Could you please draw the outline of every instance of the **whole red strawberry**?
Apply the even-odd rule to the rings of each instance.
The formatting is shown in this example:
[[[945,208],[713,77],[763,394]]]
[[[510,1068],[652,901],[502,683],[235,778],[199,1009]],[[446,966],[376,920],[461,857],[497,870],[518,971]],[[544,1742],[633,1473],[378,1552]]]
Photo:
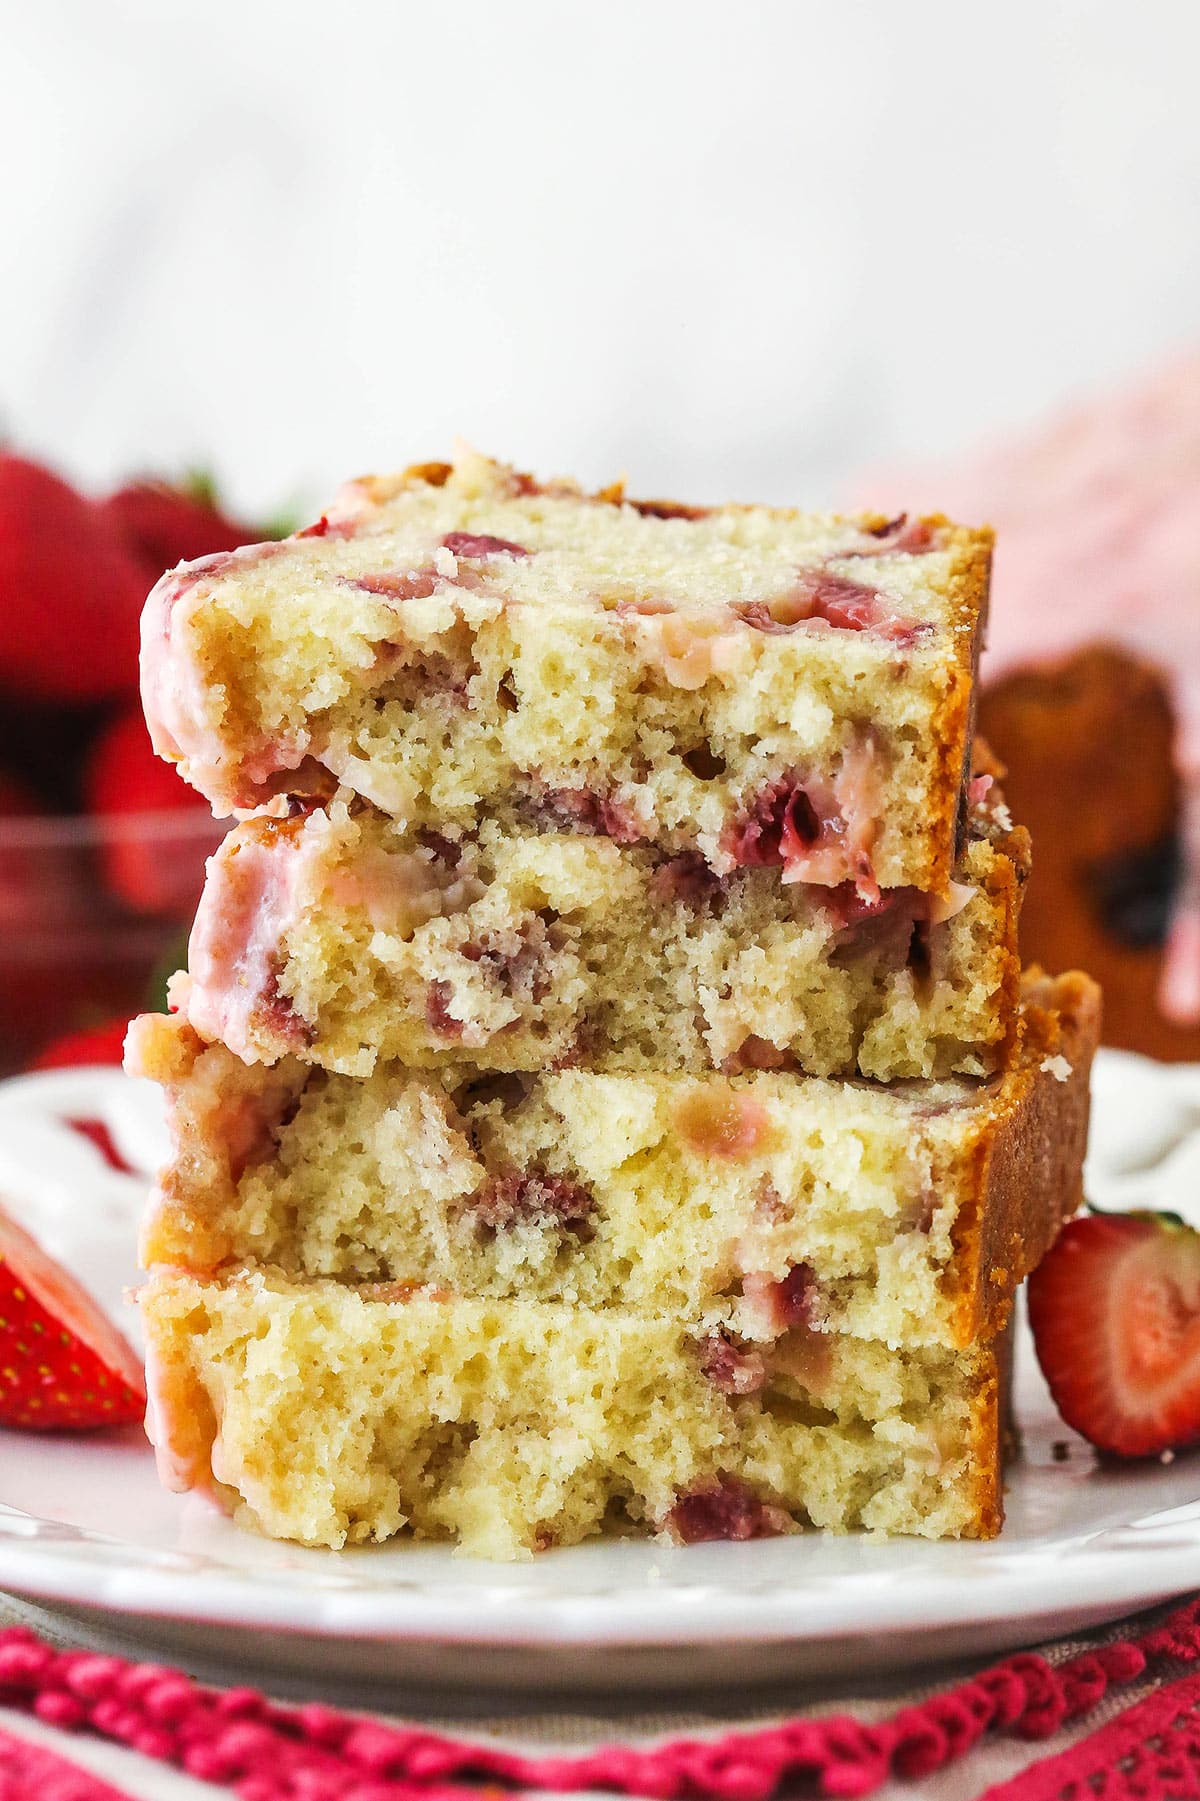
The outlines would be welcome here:
[[[0,1210],[0,1424],[40,1430],[108,1426],[141,1421],[146,1397],[143,1370],[131,1347],[78,1282],[48,1256],[28,1233]]]
[[[129,1027],[129,1018],[122,1014],[100,1024],[69,1033],[54,1039],[40,1051],[28,1066],[32,1070],[45,1070],[107,1064],[119,1065],[122,1059],[125,1036]]]
[[[137,691],[138,619],[147,588],[144,567],[128,552],[116,528],[99,507],[43,466],[13,455],[0,455],[0,687],[32,699],[89,701]]]
[[[230,518],[219,508],[211,480],[195,475],[183,487],[152,479],[130,482],[100,503],[100,507],[142,569],[147,591],[163,572],[182,561],[260,541],[263,531]]]
[[[101,733],[92,747],[84,778],[85,801],[88,811],[102,816],[132,812],[173,812],[182,806],[197,806],[207,812],[208,803],[179,778],[173,767],[154,755],[141,709],[135,706],[117,715]]]
[[[1070,1222],[1029,1282],[1029,1315],[1039,1362],[1063,1419],[1099,1449],[1126,1457],[1150,1455],[1200,1442],[1200,1235],[1172,1216],[1146,1213],[1085,1215]]]
[[[101,734],[91,752],[85,769],[84,788],[87,809],[99,819],[112,822],[111,832],[101,847],[101,862],[108,888],[132,909],[144,913],[172,913],[183,917],[198,901],[205,855],[219,842],[220,827],[205,836],[205,821],[211,819],[207,802],[153,752],[141,711],[135,708],[118,716]]]

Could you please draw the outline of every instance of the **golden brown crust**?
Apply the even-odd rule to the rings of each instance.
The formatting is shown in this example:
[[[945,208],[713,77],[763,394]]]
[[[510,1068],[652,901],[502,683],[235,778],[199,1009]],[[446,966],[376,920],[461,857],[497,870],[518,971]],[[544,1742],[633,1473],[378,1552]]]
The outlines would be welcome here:
[[[957,553],[951,580],[951,601],[955,622],[954,638],[955,660],[951,667],[949,689],[940,715],[932,722],[937,774],[934,797],[938,827],[931,841],[940,847],[940,856],[932,863],[921,885],[933,892],[942,892],[951,878],[963,794],[972,766],[979,664],[986,627],[994,536],[988,528],[977,530],[952,524],[941,515],[924,521],[941,529]]]
[[[1011,1068],[1020,1053],[1022,972],[1017,930],[1031,868],[1031,843],[1029,834],[1022,826],[1014,826],[1001,837],[992,840],[1004,854],[993,863],[985,884],[985,893],[1000,903],[1007,926],[1003,939],[1005,950],[997,1010],[1006,1023],[1006,1034],[998,1067],[1002,1072]]]
[[[453,473],[453,464],[440,461],[434,461],[409,466],[404,470],[402,478],[405,485],[424,484],[428,486],[443,487]]]
[[[1060,1229],[1082,1201],[1081,1171],[1088,1126],[1090,1065],[1100,1036],[1100,991],[1090,978],[1076,971],[1054,979],[1032,969],[1023,984],[1023,1033],[1019,1066],[1000,1082],[994,1109],[980,1121],[972,1161],[972,1177],[959,1202],[954,1235],[956,1283],[954,1344],[992,1337],[1007,1324],[1017,1287],[1045,1255]]]
[[[1010,1408],[1012,1365],[1012,1334],[1004,1330],[991,1345],[991,1369],[982,1380],[973,1417],[970,1455],[974,1479],[972,1498],[976,1516],[971,1535],[981,1540],[999,1536],[1004,1520],[1002,1477],[1004,1423]]]
[[[1163,1059],[1200,1060],[1200,1025],[1177,1024],[1161,1012],[1158,1000],[1165,955],[1152,921],[1165,922],[1172,844],[1179,832],[1183,804],[1173,750],[1175,726],[1170,696],[1162,674],[1121,649],[1099,644],[1056,663],[1012,673],[983,690],[980,718],[1010,770],[1006,787],[1015,810],[1031,827],[1038,850],[1036,873],[1030,887],[1022,926],[1028,955],[1052,967],[1083,965],[1098,980],[1105,994],[1104,1042]],[[1137,913],[1132,932],[1114,917],[1105,897],[1131,889]]]

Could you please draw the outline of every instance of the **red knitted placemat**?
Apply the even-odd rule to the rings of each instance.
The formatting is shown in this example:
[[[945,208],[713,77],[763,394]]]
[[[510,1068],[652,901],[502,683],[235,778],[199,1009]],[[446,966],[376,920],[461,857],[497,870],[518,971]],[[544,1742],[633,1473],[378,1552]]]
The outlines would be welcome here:
[[[1191,1801],[1200,1794],[1200,1675],[1194,1675],[1162,1687],[1072,1748],[1035,1764],[1011,1780],[988,1789],[980,1801],[1143,1801]]]
[[[58,1728],[91,1732],[235,1792],[242,1801],[460,1801],[484,1788],[560,1790],[598,1789],[674,1801],[767,1801],[785,1785],[805,1784],[824,1797],[868,1796],[891,1775],[918,1778],[961,1758],[986,1734],[1003,1731],[1035,1741],[1093,1710],[1111,1689],[1134,1682],[1157,1662],[1200,1663],[1200,1598],[1195,1598],[1149,1632],[1078,1654],[1055,1668],[1037,1653],[1021,1653],[944,1692],[871,1725],[839,1714],[704,1740],[676,1740],[646,1748],[611,1745],[580,1755],[528,1756],[415,1728],[389,1725],[319,1704],[284,1707],[249,1688],[214,1691],[167,1667],[81,1652],[58,1653],[23,1627],[0,1632],[0,1703],[24,1710]],[[1031,1786],[1058,1758],[1044,1761],[1000,1791],[1009,1801],[1090,1793],[1065,1765],[1059,1789]],[[1109,1787],[1104,1797],[1193,1793],[1193,1789]],[[1142,1712],[1146,1702],[1103,1730],[1109,1734]],[[1160,1701],[1186,1685],[1176,1683],[1150,1699]]]
[[[0,1801],[61,1801],[129,1801],[127,1797],[107,1783],[26,1739],[13,1736],[0,1730]]]

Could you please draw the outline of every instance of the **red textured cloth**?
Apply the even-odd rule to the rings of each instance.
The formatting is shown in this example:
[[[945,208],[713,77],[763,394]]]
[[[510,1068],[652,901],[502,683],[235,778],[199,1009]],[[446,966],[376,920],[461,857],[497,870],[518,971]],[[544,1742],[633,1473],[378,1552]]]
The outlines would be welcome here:
[[[1189,1801],[1200,1793],[1200,1674],[1166,1685],[1069,1750],[1038,1762],[1016,1778],[988,1789],[980,1801]]]
[[[699,1740],[674,1740],[650,1747],[606,1746],[583,1755],[535,1756],[357,1716],[323,1705],[281,1706],[252,1689],[213,1690],[168,1667],[83,1652],[58,1652],[23,1627],[0,1632],[0,1702],[66,1731],[90,1732],[232,1791],[243,1801],[459,1801],[484,1789],[571,1791],[594,1789],[681,1801],[762,1801],[798,1786],[827,1797],[869,1796],[891,1777],[919,1779],[966,1757],[986,1734],[1005,1733],[1041,1741],[1092,1712],[1115,1689],[1200,1662],[1200,1604],[1197,1597],[1156,1627],[1076,1655],[1056,1667],[1039,1654],[1019,1653],[923,1702],[869,1725],[840,1714]],[[1061,1754],[1041,1761],[990,1793],[1007,1801],[1126,1801],[1130,1797],[1200,1797],[1200,1672],[1170,1682]],[[117,1792],[82,1776],[92,1787],[28,1789],[55,1801],[111,1801]]]
[[[110,1785],[55,1754],[22,1738],[0,1731],[0,1801],[61,1801],[128,1801],[128,1797]]]

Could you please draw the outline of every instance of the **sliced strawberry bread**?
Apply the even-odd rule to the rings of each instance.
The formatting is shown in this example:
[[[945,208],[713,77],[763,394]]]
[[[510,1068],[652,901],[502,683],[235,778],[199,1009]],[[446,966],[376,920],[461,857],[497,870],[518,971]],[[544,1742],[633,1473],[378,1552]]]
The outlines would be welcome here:
[[[939,899],[902,887],[864,902],[852,886],[783,885],[774,869],[746,868],[718,877],[694,852],[680,855],[488,819],[464,837],[406,830],[371,808],[334,801],[280,818],[258,814],[235,827],[212,862],[190,945],[189,972],[172,988],[173,1001],[205,1039],[224,1043],[247,1061],[273,1062],[287,1055],[359,1077],[395,1059],[417,1068],[452,1062],[496,1070],[535,1070],[572,1064],[593,1068],[793,1068],[821,1075],[861,1073],[882,1079],[988,1073],[1005,1062],[1015,1034],[1020,967],[1016,926],[1028,863],[1026,838],[987,797],[970,811],[966,841],[948,895]]]
[[[249,1069],[177,1020],[143,1018],[131,1036],[131,1066],[165,1084],[175,1143],[142,1231],[142,1261],[208,1273],[231,1263],[277,1268],[290,1277],[441,1286],[452,1293],[630,1307],[750,1341],[771,1340],[792,1329],[845,1331],[898,1344],[938,1342],[961,1347],[1004,1326],[1016,1288],[1079,1204],[1089,1070],[1099,1026],[1095,990],[1080,977],[1039,987],[1024,1010],[1020,1063],[985,1084],[964,1079],[885,1086],[758,1072],[727,1080],[654,1073],[482,1077],[460,1065],[422,1076],[394,1065],[362,1081],[289,1063]]]
[[[720,875],[756,863],[782,867],[784,880],[856,885],[863,897],[902,884],[942,895],[951,877],[970,738],[973,680],[986,609],[991,536],[945,522],[625,501],[619,488],[588,496],[570,482],[543,483],[470,453],[457,460],[353,484],[317,525],[291,539],[181,564],[152,593],[143,623],[143,698],[156,747],[222,811],[258,806],[282,793],[327,795],[340,785],[404,824],[466,828],[499,805],[520,808],[530,820],[698,854]]]
[[[1021,981],[1016,922],[1030,858],[973,732],[975,670],[987,605],[990,534],[944,520],[651,503],[534,478],[469,453],[356,484],[306,533],[182,565],[157,585],[144,618],[142,687],[156,746],[220,810],[244,813],[213,860],[172,1009],[134,1025],[127,1066],[164,1087],[173,1141],[141,1234],[151,1423],[168,1485],[206,1490],[258,1531],[330,1547],[406,1533],[509,1559],[616,1530],[686,1543],[820,1528],[981,1537],[998,1532],[1013,1297],[1078,1204],[1099,996],[1085,976]]]
[[[469,1554],[509,1560],[611,1531],[656,1533],[679,1542],[773,1536],[811,1526],[842,1532],[857,1527],[935,1537],[987,1537],[998,1531],[1006,1339],[957,1352],[931,1347],[897,1356],[881,1344],[840,1337],[770,1353],[754,1383],[715,1383],[704,1342],[678,1321],[623,1309],[457,1296],[438,1288],[360,1288],[329,1282],[294,1284],[270,1272],[241,1272],[210,1280],[164,1271],[142,1293],[153,1435],[167,1486],[207,1490],[246,1526],[317,1546],[385,1539],[406,1528],[418,1537],[453,1539]]]

